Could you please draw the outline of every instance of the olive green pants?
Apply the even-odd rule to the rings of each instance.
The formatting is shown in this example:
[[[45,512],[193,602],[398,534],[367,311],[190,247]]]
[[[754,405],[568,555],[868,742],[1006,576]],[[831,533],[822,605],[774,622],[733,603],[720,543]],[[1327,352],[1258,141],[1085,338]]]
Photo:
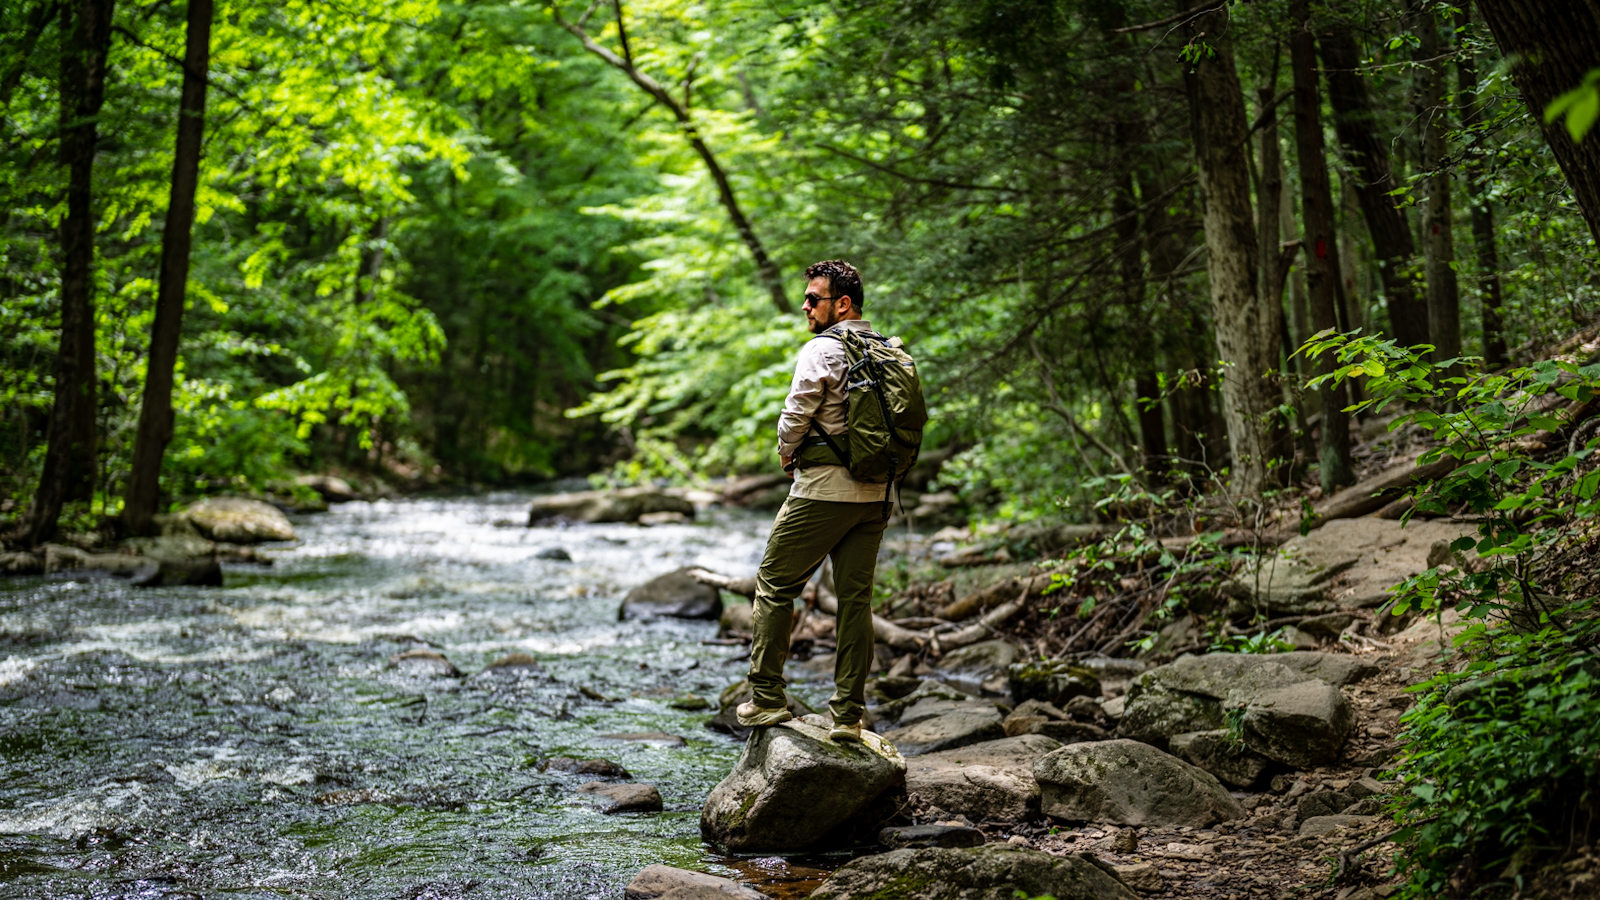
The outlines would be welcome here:
[[[773,525],[758,576],[753,608],[754,632],[749,679],[757,705],[773,709],[787,704],[783,669],[788,653],[794,601],[825,557],[831,557],[839,608],[836,621],[835,691],[829,703],[836,724],[859,723],[865,708],[865,685],[871,662],[874,642],[870,603],[878,551],[886,523],[883,504],[815,500],[791,497],[786,500]]]

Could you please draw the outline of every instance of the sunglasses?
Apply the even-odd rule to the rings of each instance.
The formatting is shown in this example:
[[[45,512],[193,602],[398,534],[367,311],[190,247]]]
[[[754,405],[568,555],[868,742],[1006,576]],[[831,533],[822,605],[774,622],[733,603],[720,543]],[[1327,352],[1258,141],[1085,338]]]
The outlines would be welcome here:
[[[803,308],[813,308],[826,301],[833,301],[839,299],[845,295],[839,295],[832,297],[823,297],[813,294],[807,293],[804,297]]]

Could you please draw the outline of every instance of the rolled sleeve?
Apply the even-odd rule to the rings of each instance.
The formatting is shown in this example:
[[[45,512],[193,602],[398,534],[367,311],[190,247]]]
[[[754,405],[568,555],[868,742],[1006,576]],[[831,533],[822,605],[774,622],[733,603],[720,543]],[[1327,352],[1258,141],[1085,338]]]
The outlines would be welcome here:
[[[829,383],[833,378],[831,360],[833,347],[838,347],[840,342],[830,339],[812,339],[802,349],[788,395],[778,421],[777,432],[779,453],[785,456],[792,456],[808,433],[813,419],[824,401]]]

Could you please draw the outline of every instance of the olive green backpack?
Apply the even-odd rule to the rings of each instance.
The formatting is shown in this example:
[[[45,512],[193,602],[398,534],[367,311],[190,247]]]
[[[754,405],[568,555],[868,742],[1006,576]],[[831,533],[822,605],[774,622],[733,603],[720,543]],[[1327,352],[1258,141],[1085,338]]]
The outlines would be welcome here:
[[[885,517],[889,509],[890,489],[898,484],[917,459],[928,416],[915,363],[898,338],[888,339],[877,333],[834,327],[817,336],[842,341],[848,364],[844,380],[847,430],[843,435],[827,435],[813,418],[811,425],[814,435],[803,442],[794,464],[800,468],[821,465],[845,465],[856,481],[885,484]]]

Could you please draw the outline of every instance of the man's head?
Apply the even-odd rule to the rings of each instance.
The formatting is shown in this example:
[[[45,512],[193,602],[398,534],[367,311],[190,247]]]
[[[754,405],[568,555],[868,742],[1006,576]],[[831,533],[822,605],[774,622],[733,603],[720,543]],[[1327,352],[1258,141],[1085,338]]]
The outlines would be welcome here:
[[[825,260],[809,266],[805,272],[807,283],[804,310],[809,330],[814,333],[820,333],[841,321],[860,318],[863,299],[862,281],[859,272],[850,264],[841,260]]]

